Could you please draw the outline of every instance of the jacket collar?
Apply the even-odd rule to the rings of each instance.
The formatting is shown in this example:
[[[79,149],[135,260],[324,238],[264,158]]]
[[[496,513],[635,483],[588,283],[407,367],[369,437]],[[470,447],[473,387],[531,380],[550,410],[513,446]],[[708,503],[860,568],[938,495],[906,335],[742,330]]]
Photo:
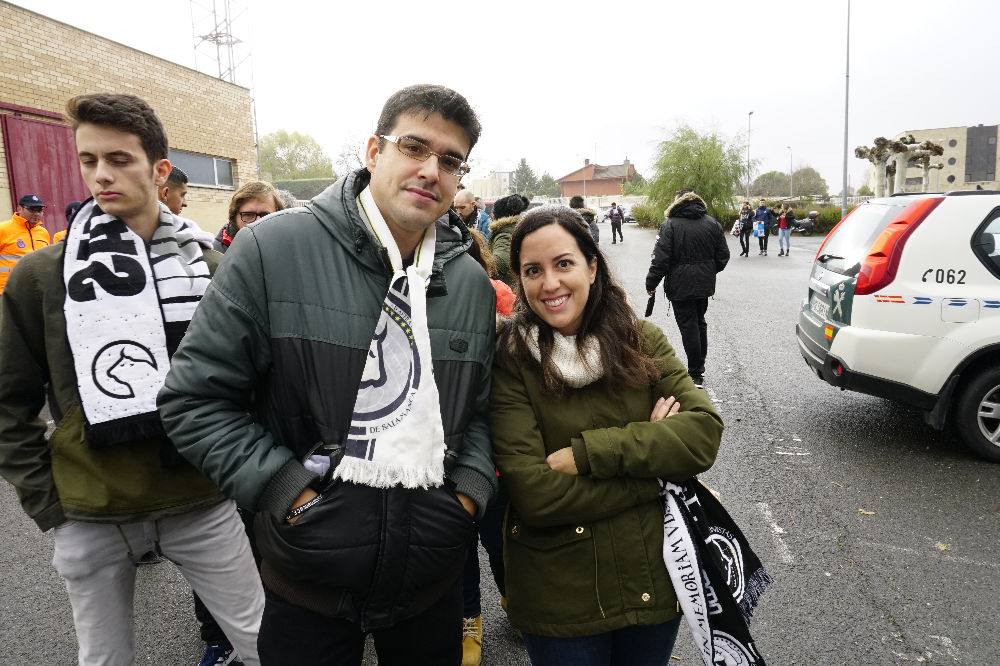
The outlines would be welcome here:
[[[366,167],[347,174],[310,201],[307,206],[316,216],[322,225],[333,238],[342,245],[357,262],[369,270],[380,273],[391,273],[386,253],[358,211],[356,200],[358,196],[370,182],[370,174]],[[448,293],[443,273],[445,264],[466,252],[472,243],[471,234],[455,212],[449,209],[448,213],[437,220],[435,254],[430,281],[427,293],[428,297],[441,296]]]
[[[496,220],[489,225],[490,233],[495,234],[502,230],[515,225],[520,219],[520,215],[501,218]]]

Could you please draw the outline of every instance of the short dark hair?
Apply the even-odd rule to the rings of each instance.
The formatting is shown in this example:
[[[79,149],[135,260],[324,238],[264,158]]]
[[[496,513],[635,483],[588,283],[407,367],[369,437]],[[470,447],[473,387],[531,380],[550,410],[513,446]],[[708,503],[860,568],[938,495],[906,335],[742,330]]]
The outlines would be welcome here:
[[[136,135],[151,163],[168,157],[168,145],[166,133],[162,124],[151,107],[143,100],[137,96],[125,94],[99,93],[73,97],[67,104],[66,113],[75,132],[81,124],[87,123],[115,129]]]
[[[538,344],[544,391],[559,395],[567,386],[553,360],[554,339],[552,328],[535,313],[528,304],[521,278],[521,249],[524,238],[547,225],[558,225],[572,236],[587,263],[596,263],[596,274],[584,310],[580,329],[576,336],[577,346],[590,335],[599,340],[601,364],[605,371],[605,378],[612,387],[636,387],[650,385],[660,377],[659,367],[643,345],[639,322],[624,290],[613,275],[605,257],[599,248],[580,213],[566,206],[540,206],[527,212],[515,227],[510,240],[510,270],[517,276],[515,285],[518,295],[514,317],[500,326],[497,336],[497,358],[504,367],[511,368],[531,362],[532,357],[524,340],[523,331],[538,327]]]
[[[173,166],[167,178],[167,183],[174,185],[186,185],[189,181],[187,174],[183,170],[176,166]]]
[[[516,216],[528,209],[530,201],[522,195],[516,194],[511,194],[497,200],[494,204],[493,209],[493,213],[496,219]]]
[[[481,135],[481,126],[475,112],[464,97],[452,89],[443,86],[427,84],[420,84],[407,87],[394,93],[386,102],[380,115],[375,131],[376,135],[385,135],[390,133],[400,115],[413,112],[423,112],[428,116],[436,112],[447,120],[459,125],[467,134],[470,153]]]
[[[577,195],[570,198],[569,207],[573,209],[580,209],[585,207],[584,197]]]

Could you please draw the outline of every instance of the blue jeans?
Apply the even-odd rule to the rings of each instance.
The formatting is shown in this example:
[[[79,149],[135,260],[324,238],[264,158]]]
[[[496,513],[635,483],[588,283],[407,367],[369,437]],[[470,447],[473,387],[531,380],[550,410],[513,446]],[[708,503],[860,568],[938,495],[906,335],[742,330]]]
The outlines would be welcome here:
[[[567,638],[555,638],[539,636],[525,633],[523,639],[533,666],[666,666],[669,662],[682,617],[661,624],[633,626],[596,635]]]
[[[779,229],[779,248],[784,250],[787,252],[790,248],[790,235],[791,231],[790,227],[785,229]]]

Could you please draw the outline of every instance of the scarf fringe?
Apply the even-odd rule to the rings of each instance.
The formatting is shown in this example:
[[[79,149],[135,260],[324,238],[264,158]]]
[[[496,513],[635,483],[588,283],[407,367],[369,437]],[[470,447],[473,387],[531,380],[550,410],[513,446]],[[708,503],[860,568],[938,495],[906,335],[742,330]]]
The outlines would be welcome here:
[[[743,615],[748,624],[753,615],[753,612],[761,597],[767,589],[773,583],[773,579],[765,569],[761,568],[754,572],[745,585],[744,592],[738,604]]]
[[[377,488],[391,488],[396,486],[425,489],[442,485],[444,473],[443,465],[415,467],[402,464],[392,464],[345,456],[334,472],[333,478]]]

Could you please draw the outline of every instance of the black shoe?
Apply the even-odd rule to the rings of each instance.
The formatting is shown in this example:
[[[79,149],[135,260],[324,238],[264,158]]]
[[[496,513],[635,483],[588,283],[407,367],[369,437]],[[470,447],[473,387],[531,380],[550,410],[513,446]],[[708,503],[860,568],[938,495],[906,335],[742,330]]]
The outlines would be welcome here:
[[[784,256],[784,251],[780,249],[778,257]]]
[[[692,380],[696,386],[696,387],[701,388],[703,387],[705,383],[703,375],[691,375]]]

